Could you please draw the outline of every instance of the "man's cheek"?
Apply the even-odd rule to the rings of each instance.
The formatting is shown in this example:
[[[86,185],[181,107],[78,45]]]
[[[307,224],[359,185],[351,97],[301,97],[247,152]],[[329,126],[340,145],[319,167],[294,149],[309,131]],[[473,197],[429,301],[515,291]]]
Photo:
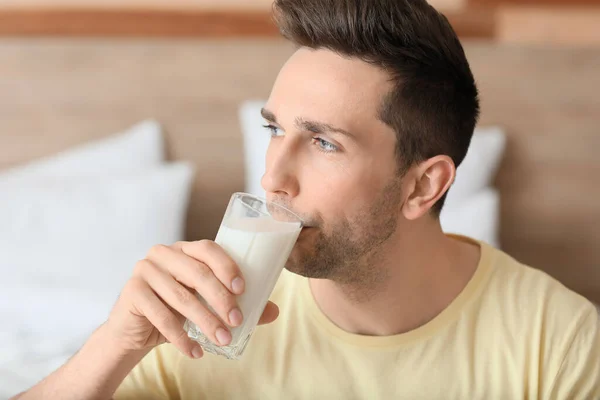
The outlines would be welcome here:
[[[312,160],[303,176],[301,192],[310,195],[306,197],[311,199],[311,207],[320,210],[325,218],[341,212],[357,193],[357,189],[361,187],[353,177],[346,165],[341,161],[337,161],[329,159],[323,159],[321,160]]]
[[[310,174],[314,176],[319,176],[321,181],[325,183],[325,187],[329,190],[335,190],[337,185],[341,182],[346,182],[353,179],[353,175],[350,168],[349,162],[346,158],[335,155],[319,155],[319,157],[315,157],[311,159],[310,168]]]
[[[347,171],[341,171],[337,170],[331,171],[331,170],[327,173],[323,174],[324,178],[321,185],[320,190],[335,198],[346,197],[348,193],[356,190],[356,187],[351,175],[348,174]]]

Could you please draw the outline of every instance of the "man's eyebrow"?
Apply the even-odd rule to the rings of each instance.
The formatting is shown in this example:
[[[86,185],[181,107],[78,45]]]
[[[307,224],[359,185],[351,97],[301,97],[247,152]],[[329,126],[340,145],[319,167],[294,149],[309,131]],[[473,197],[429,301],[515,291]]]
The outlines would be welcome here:
[[[298,117],[295,121],[297,128],[303,130],[315,133],[320,134],[328,132],[337,133],[347,136],[352,139],[356,139],[355,135],[345,130],[331,125],[326,123],[315,121],[308,120]]]
[[[264,108],[261,108],[261,114],[264,119],[271,122],[276,123],[277,123],[276,117],[275,117],[274,113]]]
[[[321,134],[329,132],[334,133],[338,133],[348,137],[352,139],[356,139],[355,135],[343,129],[335,127],[329,124],[317,121],[307,120],[301,117],[297,117],[295,121],[296,128],[300,130],[308,131],[317,134]],[[273,123],[277,123],[277,119],[273,112],[270,111],[265,108],[261,108],[261,114],[264,119]]]

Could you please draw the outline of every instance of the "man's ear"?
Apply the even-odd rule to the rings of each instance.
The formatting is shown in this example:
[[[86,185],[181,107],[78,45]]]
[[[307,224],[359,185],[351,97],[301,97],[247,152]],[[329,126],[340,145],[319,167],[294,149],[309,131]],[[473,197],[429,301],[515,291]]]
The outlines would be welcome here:
[[[413,183],[411,192],[407,194],[407,198],[402,208],[402,212],[405,218],[409,220],[414,220],[426,214],[441,197],[447,192],[454,180],[456,172],[456,168],[452,159],[445,155],[439,155],[424,161],[415,167],[411,172]]]

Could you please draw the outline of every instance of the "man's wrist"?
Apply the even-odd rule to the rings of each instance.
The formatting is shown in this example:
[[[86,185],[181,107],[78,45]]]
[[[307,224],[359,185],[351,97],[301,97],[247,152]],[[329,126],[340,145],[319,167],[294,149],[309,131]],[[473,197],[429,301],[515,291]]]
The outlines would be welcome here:
[[[127,349],[120,341],[104,323],[93,333],[88,341],[74,357],[67,367],[72,369],[68,374],[73,376],[76,374],[85,382],[81,382],[81,393],[86,393],[80,398],[88,398],[87,393],[95,393],[99,396],[93,396],[94,399],[101,399],[110,398],[114,392],[129,373],[144,357],[152,349],[136,350]]]
[[[93,352],[98,351],[102,353],[103,357],[107,362],[111,363],[126,364],[124,365],[132,364],[132,367],[138,363],[143,357],[151,351],[150,347],[147,349],[135,350],[130,348],[119,338],[115,336],[108,326],[104,322],[94,333],[86,345],[90,347]]]
[[[82,348],[65,365],[27,392],[21,395],[23,399],[55,398],[79,400],[85,399],[89,400],[110,399],[121,383],[129,373],[151,349],[137,350],[127,349],[111,332],[105,325],[101,325],[92,335]]]

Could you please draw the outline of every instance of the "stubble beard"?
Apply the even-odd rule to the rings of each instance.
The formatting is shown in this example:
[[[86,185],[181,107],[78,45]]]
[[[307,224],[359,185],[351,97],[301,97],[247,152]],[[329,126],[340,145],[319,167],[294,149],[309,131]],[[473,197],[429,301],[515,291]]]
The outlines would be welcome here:
[[[379,286],[385,282],[388,275],[387,270],[381,267],[386,246],[396,231],[402,198],[399,178],[394,178],[382,191],[374,203],[360,212],[351,219],[345,218],[331,226],[326,232],[321,228],[308,247],[298,242],[286,264],[287,270],[311,279],[327,279],[345,287],[346,291],[358,300],[364,300],[375,292]]]

